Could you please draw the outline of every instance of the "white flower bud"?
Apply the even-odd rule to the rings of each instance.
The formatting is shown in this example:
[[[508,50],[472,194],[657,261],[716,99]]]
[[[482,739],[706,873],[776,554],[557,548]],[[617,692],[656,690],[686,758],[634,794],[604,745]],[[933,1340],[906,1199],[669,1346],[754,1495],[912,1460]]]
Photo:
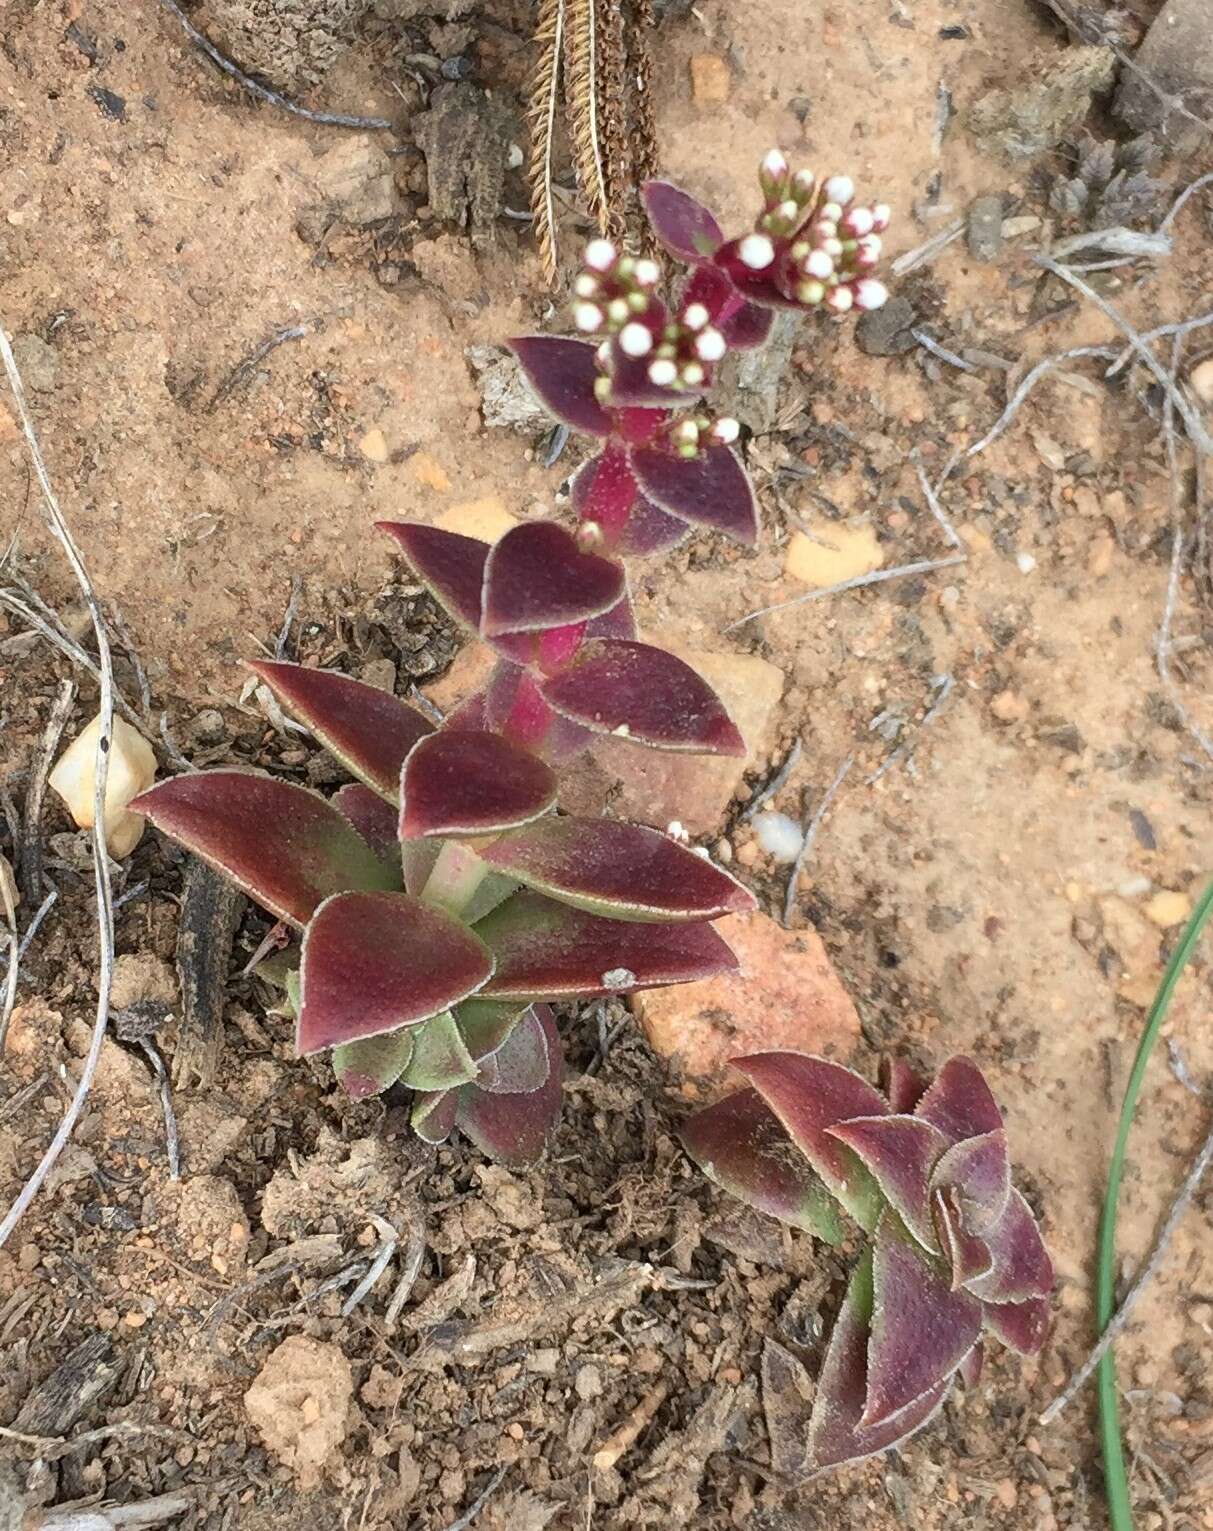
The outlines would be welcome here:
[[[874,310],[884,305],[889,295],[886,286],[876,279],[864,278],[855,284],[855,305],[862,310]]]
[[[843,220],[844,229],[850,234],[857,237],[862,237],[872,232],[875,220],[870,209],[863,207],[856,207],[849,210]]]
[[[695,342],[696,353],[703,362],[714,363],[720,361],[726,353],[727,343],[723,334],[714,328],[707,328],[698,335]]]
[[[682,318],[685,327],[693,331],[698,331],[708,324],[710,319],[710,314],[706,306],[701,303],[693,303],[686,308]]]
[[[854,303],[854,293],[849,285],[840,284],[830,289],[825,300],[826,306],[836,313],[845,313],[851,310]]]
[[[738,439],[740,432],[739,422],[734,417],[722,417],[713,426],[710,434],[716,442],[722,445],[730,445]]]
[[[775,256],[775,248],[770,238],[763,234],[753,233],[742,239],[738,248],[738,255],[744,265],[755,271],[765,270],[773,263]]]
[[[762,162],[761,168],[764,175],[772,181],[782,180],[787,174],[789,169],[788,161],[782,152],[777,148],[772,148],[767,154]]]
[[[853,181],[847,175],[837,175],[829,178],[825,183],[824,192],[826,199],[830,202],[845,206],[853,200],[855,193]]]
[[[877,232],[883,232],[888,226],[891,220],[891,210],[888,204],[879,203],[873,206],[871,210],[873,217],[873,229]]]
[[[584,253],[584,263],[593,270],[604,273],[613,266],[617,258],[616,248],[612,242],[606,239],[595,239],[588,244]]]
[[[830,255],[823,249],[819,248],[811,251],[804,262],[802,268],[807,276],[820,280],[825,280],[834,274],[834,262]]]
[[[643,258],[636,262],[634,273],[634,278],[639,285],[648,287],[656,285],[660,279],[660,269],[657,263],[651,259]]]
[[[593,333],[601,328],[604,316],[601,309],[595,304],[587,302],[580,302],[574,305],[573,314],[576,328],[584,333]]]
[[[577,296],[584,299],[589,299],[597,296],[600,286],[597,278],[589,272],[582,272],[576,279],[574,285],[574,291]]]
[[[648,370],[648,377],[655,386],[667,387],[672,385],[676,382],[678,374],[677,367],[673,361],[665,358],[659,358],[650,363]]]
[[[619,336],[619,344],[625,355],[634,358],[639,358],[646,355],[652,350],[653,338],[649,329],[641,323],[634,321],[625,325]]]

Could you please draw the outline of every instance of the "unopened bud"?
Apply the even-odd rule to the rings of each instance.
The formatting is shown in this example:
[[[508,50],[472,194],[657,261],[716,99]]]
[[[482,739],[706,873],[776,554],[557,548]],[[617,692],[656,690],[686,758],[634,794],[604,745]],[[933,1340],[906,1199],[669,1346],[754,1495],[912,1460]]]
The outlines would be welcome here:
[[[672,360],[665,358],[659,358],[650,363],[648,370],[648,377],[655,386],[667,387],[672,385],[676,382],[678,374],[677,367]]]
[[[604,316],[601,309],[595,304],[587,302],[579,302],[574,306],[573,315],[576,328],[585,333],[593,333],[601,328]]]
[[[698,335],[695,344],[695,350],[700,359],[709,363],[719,362],[724,356],[727,349],[727,343],[723,334],[717,329],[707,328]]]
[[[696,387],[703,383],[705,376],[705,369],[699,362],[691,361],[684,364],[680,373],[681,382],[689,386]]]
[[[825,183],[823,190],[828,202],[837,204],[841,207],[845,206],[853,200],[855,193],[854,184],[850,177],[843,175],[837,175],[829,178]]]
[[[645,258],[637,261],[634,270],[634,278],[639,285],[647,287],[656,285],[660,279],[660,269],[657,263],[650,259]]]
[[[625,355],[634,358],[640,358],[646,355],[653,349],[653,338],[649,329],[643,324],[634,321],[624,326],[619,336],[619,344]]]
[[[720,445],[730,445],[738,439],[740,432],[739,422],[733,417],[721,417],[713,426],[710,433],[713,439]]]
[[[796,172],[792,178],[791,187],[792,194],[802,203],[807,203],[814,193],[816,186],[816,178],[811,170],[801,169]]]
[[[757,271],[765,270],[773,263],[775,256],[775,248],[770,238],[763,234],[753,233],[742,239],[738,248],[738,255],[743,264],[750,269]]]
[[[604,272],[610,269],[618,258],[616,248],[610,240],[600,238],[591,241],[587,246],[584,253],[584,264],[595,271]]]
[[[609,399],[611,392],[611,379],[606,376],[599,376],[594,381],[593,390],[595,398],[599,404],[605,404]]]
[[[682,316],[682,320],[686,328],[694,332],[701,330],[709,323],[710,313],[706,306],[701,303],[692,303],[686,309]]]
[[[846,232],[857,237],[862,237],[872,232],[874,225],[874,219],[871,209],[864,207],[853,207],[845,215],[843,221],[843,227]]]
[[[854,303],[854,295],[850,285],[840,284],[830,289],[825,299],[826,306],[836,313],[845,313],[851,310]]]
[[[862,269],[869,269],[877,263],[882,251],[882,243],[878,235],[870,234],[857,241],[855,251],[855,264]]]
[[[588,299],[597,296],[600,289],[600,284],[597,278],[590,272],[582,272],[576,279],[574,285],[574,292],[579,298]]]
[[[826,289],[824,283],[813,280],[800,282],[796,289],[796,296],[799,302],[807,306],[815,306],[821,303],[825,295]]]
[[[813,249],[803,262],[802,269],[807,276],[821,280],[828,279],[834,272],[834,262],[830,255],[823,249]]]
[[[873,206],[871,210],[873,217],[873,230],[879,233],[887,229],[891,220],[891,210],[888,204],[881,203]]]
[[[788,161],[782,152],[777,148],[772,148],[763,159],[759,176],[764,180],[764,190],[766,182],[779,183],[787,176],[789,169]]]
[[[612,324],[621,325],[625,323],[630,316],[631,310],[625,297],[616,297],[607,304],[606,313]]]
[[[871,278],[864,278],[854,284],[854,300],[857,307],[866,311],[882,307],[888,299],[888,290],[882,282]]]

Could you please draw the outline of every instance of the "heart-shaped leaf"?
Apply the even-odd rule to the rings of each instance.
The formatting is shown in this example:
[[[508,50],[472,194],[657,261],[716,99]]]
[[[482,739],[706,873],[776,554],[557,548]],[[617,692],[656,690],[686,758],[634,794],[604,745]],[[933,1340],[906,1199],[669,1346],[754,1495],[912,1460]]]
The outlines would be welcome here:
[[[484,990],[485,997],[531,1000],[593,997],[694,980],[737,969],[736,957],[708,923],[648,924],[607,919],[591,915],[525,890],[502,905],[476,926],[476,933],[495,956],[496,972]]]
[[[872,1255],[864,1254],[852,1277],[841,1312],[835,1324],[819,1379],[809,1427],[809,1464],[817,1472],[887,1451],[927,1424],[941,1406],[951,1387],[950,1378],[898,1415],[884,1423],[866,1426],[861,1423],[868,1387],[868,1349],[873,1301]]]
[[[831,1244],[840,1243],[843,1231],[838,1212],[823,1183],[792,1144],[783,1128],[756,1090],[748,1089],[730,1095],[695,1113],[684,1122],[680,1134],[685,1150],[705,1174],[724,1190],[759,1211],[807,1231]]]
[[[376,526],[397,541],[416,574],[446,611],[476,633],[480,632],[484,573],[490,546],[478,539],[415,522],[377,522]]]
[[[455,1089],[435,1092],[417,1092],[413,1101],[410,1124],[414,1132],[422,1141],[432,1145],[443,1144],[454,1130],[460,1091]]]
[[[298,1053],[305,1055],[421,1022],[477,992],[493,973],[493,959],[481,940],[455,919],[404,893],[343,893],[328,899],[317,911],[304,935],[301,970],[301,1002],[297,1033]]]
[[[499,840],[481,852],[483,859],[501,872],[560,901],[595,914],[626,920],[652,921],[707,920],[754,909],[757,903],[749,891],[709,861],[655,830],[612,820],[564,816],[547,819]]]
[[[987,1329],[1006,1346],[1019,1354],[1028,1355],[1036,1354],[1042,1347],[1048,1335],[1050,1324],[1050,1306],[1047,1298],[1039,1297],[1019,1303],[995,1304],[983,1303],[983,1317]]]
[[[659,508],[695,525],[710,527],[743,544],[752,546],[757,542],[759,527],[757,502],[746,470],[730,447],[706,446],[694,458],[685,458],[658,447],[634,447],[631,456],[633,471],[641,491]]]
[[[979,1338],[982,1325],[981,1305],[966,1292],[952,1290],[946,1271],[911,1240],[893,1215],[884,1213],[877,1230],[874,1254],[874,1301],[871,1338],[868,1349],[868,1387],[862,1423],[870,1427],[889,1420],[948,1382]]]
[[[724,234],[713,214],[701,203],[673,183],[663,180],[649,180],[643,184],[642,197],[646,213],[657,239],[670,253],[683,262],[693,263],[710,257],[723,242]]]
[[[561,715],[596,732],[614,734],[657,749],[684,752],[745,756],[746,744],[718,697],[694,670],[669,652],[638,642],[596,639],[586,642],[566,670],[546,679],[540,688],[546,701]]]
[[[991,1253],[992,1267],[989,1273],[969,1283],[969,1290],[984,1302],[996,1304],[1023,1302],[1032,1298],[1048,1296],[1054,1285],[1053,1265],[1031,1210],[1021,1193],[1012,1187],[1002,1219],[981,1236]]]
[[[131,801],[130,808],[230,878],[274,916],[298,926],[306,924],[316,907],[331,894],[353,889],[388,890],[397,885],[394,870],[385,866],[337,807],[310,790],[270,778],[234,770],[214,770],[181,776],[158,784]]]
[[[828,1129],[853,1118],[888,1115],[883,1097],[857,1074],[839,1064],[798,1052],[769,1051],[731,1060],[734,1068],[750,1080],[782,1123],[789,1136],[835,1196],[866,1230],[873,1231],[883,1200],[874,1179],[853,1151],[828,1134]]]
[[[341,787],[332,797],[331,802],[353,826],[385,865],[393,879],[395,888],[401,887],[400,844],[397,837],[398,821],[398,810],[382,796],[359,782]]]
[[[495,1094],[529,1094],[543,1088],[551,1069],[550,1048],[546,1031],[537,1013],[537,1007],[530,1007],[523,1014],[500,1047],[481,1061],[477,1082],[479,1088]]]
[[[337,1080],[351,1099],[360,1100],[381,1093],[398,1080],[408,1065],[413,1053],[416,1028],[408,1028],[339,1045],[333,1050],[332,1065]]]
[[[509,343],[529,383],[541,402],[558,420],[579,432],[604,437],[611,433],[611,417],[597,399],[594,386],[600,374],[596,358],[597,346],[593,343],[562,337],[534,335],[514,339]]]
[[[910,1116],[887,1115],[848,1120],[826,1128],[826,1133],[852,1150],[872,1174],[884,1196],[922,1246],[936,1254],[941,1253],[931,1214],[930,1183],[932,1168],[948,1146],[942,1134],[926,1122]]]
[[[530,752],[496,734],[461,730],[443,730],[420,741],[406,761],[402,778],[400,838],[493,834],[528,822],[548,811],[556,801],[557,783],[552,769]]]
[[[621,556],[650,556],[666,552],[680,545],[691,535],[691,527],[689,523],[662,510],[643,494],[638,494],[616,548]]]
[[[625,589],[624,570],[619,562],[581,551],[574,536],[553,521],[534,521],[511,528],[492,549],[486,563],[482,628],[484,637],[541,631],[584,621],[607,611],[619,601]]]
[[[951,1144],[996,1131],[1003,1127],[1001,1112],[980,1069],[968,1057],[956,1056],[946,1062],[918,1103],[914,1114],[938,1127]]]
[[[417,740],[433,731],[433,725],[420,713],[390,693],[337,672],[286,663],[253,661],[248,666],[267,683],[284,707],[310,730],[319,742],[353,774],[389,801],[396,801],[402,763]]]
[[[436,1092],[454,1088],[470,1081],[477,1076],[477,1067],[466,1046],[458,1024],[451,1011],[443,1011],[410,1030],[413,1040],[412,1055],[401,1075],[401,1083],[421,1092]]]
[[[542,1029],[550,1060],[547,1077],[539,1089],[529,1093],[491,1093],[469,1084],[459,1091],[456,1124],[489,1159],[508,1166],[524,1167],[537,1161],[542,1154],[548,1134],[559,1115],[563,1081],[563,1063],[559,1037],[551,1011],[544,1005],[537,1008],[537,1019]]]

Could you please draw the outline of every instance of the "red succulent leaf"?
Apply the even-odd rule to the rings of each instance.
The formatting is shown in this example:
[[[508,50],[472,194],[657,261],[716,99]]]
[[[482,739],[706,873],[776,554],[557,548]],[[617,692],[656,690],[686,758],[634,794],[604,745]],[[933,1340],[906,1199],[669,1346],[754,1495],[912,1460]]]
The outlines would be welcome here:
[[[979,1384],[983,1369],[984,1355],[983,1343],[980,1339],[965,1358],[959,1369],[959,1375],[966,1389],[972,1391]]]
[[[480,731],[491,728],[487,715],[488,690],[482,690],[471,695],[455,705],[446,715],[443,721],[444,727]]]
[[[928,1081],[903,1060],[885,1055],[881,1060],[879,1077],[880,1087],[888,1099],[893,1113],[898,1115],[913,1113],[926,1089]]]
[[[278,699],[349,771],[389,801],[396,801],[401,767],[408,752],[419,739],[433,731],[433,726],[422,714],[388,692],[337,672],[288,663],[253,661],[248,667],[268,684]]]
[[[680,408],[694,402],[697,395],[668,385],[653,382],[649,375],[650,358],[634,358],[626,355],[616,341],[611,348],[608,370],[610,388],[607,403],[614,410],[628,409],[657,410]],[[655,418],[652,423],[654,429],[659,422]]]
[[[307,923],[317,906],[330,895],[352,889],[388,890],[397,885],[395,868],[386,867],[336,806],[308,789],[244,771],[218,770],[190,774],[164,781],[135,798],[129,807],[230,878],[271,914],[299,927]]]
[[[402,776],[400,838],[479,835],[498,832],[529,822],[549,810],[556,800],[557,781],[550,767],[526,750],[497,734],[459,730],[444,730],[421,740],[407,759]]]
[[[610,733],[630,738],[634,742],[663,750],[745,756],[746,744],[718,697],[694,670],[670,653],[643,643],[600,639],[588,641],[566,669],[542,682],[542,695],[557,713],[598,733]]]
[[[446,611],[476,633],[480,632],[484,572],[490,549],[488,544],[478,539],[415,522],[376,522],[377,528],[392,536],[399,544],[416,574]]]
[[[809,1427],[809,1461],[812,1469],[819,1471],[881,1453],[899,1444],[930,1421],[943,1402],[952,1385],[950,1377],[893,1418],[876,1425],[861,1423],[868,1391],[868,1349],[873,1303],[872,1254],[863,1256],[852,1277],[840,1314],[834,1327],[820,1375]]]
[[[664,180],[651,180],[643,183],[642,194],[645,210],[656,237],[669,252],[681,261],[693,263],[710,257],[723,242],[724,234],[713,214],[696,199],[676,185]]]
[[[376,792],[360,783],[353,783],[340,788],[332,797],[331,802],[353,826],[390,871],[396,888],[401,886],[400,847],[397,835],[398,810]]]
[[[513,339],[509,343],[529,383],[543,405],[560,421],[576,431],[605,438],[611,431],[611,417],[596,398],[594,385],[600,375],[596,357],[597,345],[572,338],[535,335]]]
[[[993,1263],[989,1273],[969,1282],[969,1290],[984,1302],[997,1304],[1022,1302],[1031,1298],[1047,1296],[1053,1289],[1054,1279],[1053,1265],[1029,1205],[1019,1191],[1012,1188],[1002,1218],[982,1236],[989,1250]]]
[[[465,1044],[459,1025],[451,1011],[445,1009],[412,1029],[414,1044],[412,1054],[400,1077],[402,1083],[411,1088],[427,1093],[456,1088],[476,1078],[478,1069]]]
[[[301,967],[301,998],[297,1034],[297,1049],[302,1056],[423,1021],[480,990],[493,971],[493,959],[481,940],[455,919],[405,893],[354,893],[335,894],[319,907],[304,936]]]
[[[622,599],[608,611],[586,623],[585,638],[603,638],[635,640],[637,636],[637,627],[630,597],[626,592]]]
[[[954,1289],[969,1286],[978,1278],[987,1275],[992,1268],[992,1255],[985,1240],[967,1229],[956,1188],[948,1186],[933,1192],[931,1198],[933,1217],[951,1273],[951,1284]]]
[[[950,1380],[980,1336],[982,1323],[981,1305],[965,1291],[953,1291],[943,1265],[922,1252],[890,1213],[884,1213],[877,1228],[873,1259],[874,1299],[871,1336],[868,1349],[868,1389],[862,1421],[866,1426],[885,1422]]]
[[[398,841],[404,874],[405,892],[420,896],[433,869],[441,849],[441,842],[434,840],[420,840]],[[395,815],[395,828],[398,834],[399,820]]]
[[[708,920],[757,908],[751,893],[715,865],[656,830],[614,820],[563,816],[549,819],[502,838],[479,854],[499,871],[559,901],[591,913],[624,920],[657,921]]]
[[[633,471],[642,492],[659,508],[692,524],[713,528],[741,544],[752,546],[757,542],[759,528],[757,503],[748,475],[734,452],[726,446],[706,446],[690,459],[656,447],[633,447],[631,458]]]
[[[941,1155],[934,1169],[931,1182],[932,1188],[951,1187],[956,1191],[956,1204],[967,1230],[974,1234],[983,1235],[999,1221],[1005,1211],[1011,1187],[1009,1157],[1005,1130],[999,1130],[966,1139],[954,1145]]]
[[[494,1094],[529,1094],[543,1087],[551,1070],[551,1052],[546,1031],[534,1006],[526,1010],[498,1049],[481,1060],[476,1083],[479,1088]]]
[[[759,306],[771,308],[798,309],[801,305],[787,295],[780,284],[780,274],[785,264],[787,245],[776,246],[774,258],[762,269],[755,269],[741,257],[742,246],[748,242],[753,236],[744,236],[722,246],[715,255],[715,263],[728,277],[744,298]]]
[[[678,546],[690,536],[692,529],[690,523],[672,515],[658,507],[644,495],[638,495],[616,549],[621,556],[650,556],[666,552]]]
[[[604,446],[601,452],[581,465],[574,474],[569,487],[570,505],[580,521],[593,521],[601,530],[605,544],[609,549],[615,546],[627,522],[638,493],[625,446],[613,437]]]
[[[460,1090],[454,1089],[434,1092],[417,1092],[414,1096],[410,1120],[411,1128],[421,1140],[432,1145],[444,1143],[449,1137],[455,1126]]]
[[[496,972],[484,990],[485,997],[524,999],[588,998],[689,981],[737,970],[736,957],[708,923],[648,924],[597,917],[525,889],[497,908],[476,926],[476,932],[496,958]]]
[[[947,1061],[916,1106],[915,1115],[930,1122],[941,1131],[950,1143],[996,1131],[1003,1127],[1001,1112],[980,1069],[969,1058],[958,1056]]]
[[[983,1317],[987,1329],[1008,1348],[1022,1355],[1036,1354],[1042,1347],[1048,1335],[1050,1324],[1050,1305],[1046,1297],[1037,1297],[1018,1303],[995,1304],[983,1303]]]
[[[875,1180],[853,1151],[828,1134],[828,1128],[857,1117],[877,1117],[888,1113],[883,1097],[859,1075],[837,1063],[797,1052],[769,1051],[731,1060],[733,1067],[750,1080],[782,1123],[787,1133],[831,1191],[867,1231],[874,1229],[883,1202]]]
[[[458,1126],[487,1157],[505,1165],[522,1167],[536,1162],[542,1154],[548,1133],[559,1115],[563,1081],[563,1063],[558,1032],[550,1008],[540,1005],[535,1011],[547,1045],[550,1066],[546,1079],[540,1088],[529,1093],[490,1093],[471,1084],[459,1091],[456,1121]]]
[[[774,318],[773,309],[744,301],[733,312],[721,317],[717,322],[730,349],[735,350],[753,349],[765,343],[770,333]]]
[[[835,1206],[823,1183],[791,1142],[781,1124],[755,1089],[747,1089],[730,1095],[690,1116],[683,1124],[680,1133],[684,1149],[706,1175],[727,1192],[757,1210],[805,1230],[833,1245],[841,1241],[843,1229]]]
[[[574,535],[553,521],[534,521],[513,527],[492,547],[485,569],[482,632],[485,637],[516,633],[531,633],[581,622],[605,613],[618,603],[626,588],[623,567],[619,562],[580,550]]]
[[[414,1029],[408,1028],[339,1045],[333,1050],[332,1065],[337,1081],[351,1099],[359,1100],[381,1093],[400,1078],[412,1057],[414,1045]]]
[[[932,1167],[948,1146],[941,1133],[927,1123],[905,1114],[852,1119],[826,1128],[826,1133],[851,1149],[872,1173],[881,1192],[922,1246],[936,1255],[941,1252],[932,1219],[929,1191]]]
[[[526,1006],[519,1002],[506,1002],[474,998],[459,1004],[455,1012],[465,1043],[472,1058],[479,1063],[490,1057],[503,1046],[526,1012]]]

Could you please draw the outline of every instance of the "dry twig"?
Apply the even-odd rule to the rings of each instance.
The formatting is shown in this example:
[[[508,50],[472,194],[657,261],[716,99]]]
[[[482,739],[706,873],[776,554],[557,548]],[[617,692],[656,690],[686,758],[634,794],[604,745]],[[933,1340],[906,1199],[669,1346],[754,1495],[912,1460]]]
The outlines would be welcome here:
[[[788,929],[795,906],[799,879],[813,846],[820,826],[842,784],[854,763],[855,757],[853,753],[844,760],[815,813],[811,817],[805,829],[804,838],[789,875],[782,914],[782,924]]]
[[[592,1461],[596,1471],[603,1472],[613,1468],[618,1461],[635,1443],[645,1428],[649,1425],[670,1392],[670,1384],[662,1379],[649,1389],[622,1424],[594,1454]]]
[[[37,903],[42,897],[42,847],[41,816],[47,780],[76,696],[76,687],[70,679],[64,679],[49,716],[37,759],[31,771],[24,806],[20,872],[22,891],[30,903]]]
[[[20,952],[19,932],[16,909],[17,901],[17,891],[12,869],[6,857],[0,854],[0,901],[3,905],[8,933],[8,959],[3,1004],[0,1014],[0,1054],[4,1052],[9,1024],[15,1005],[19,972]]]
[[[467,1531],[481,1510],[498,1488],[506,1476],[507,1466],[499,1467],[484,1489],[477,1497],[467,1511],[446,1527],[444,1531]]]
[[[940,559],[922,560],[890,569],[880,569],[822,588],[811,590],[803,594],[752,612],[725,626],[721,631],[730,632],[757,618],[852,590],[897,579],[944,569],[967,561],[967,554],[960,553]]]
[[[82,1112],[98,1064],[108,1021],[114,954],[112,891],[105,831],[105,802],[115,701],[108,631],[89,574],[63,515],[49,478],[6,330],[0,324],[0,352],[52,531],[62,546],[88,606],[97,644],[100,688],[99,737],[94,782],[93,861],[99,931],[98,1002],[92,1035],[75,1093],[46,1152],[0,1224],[1,1248],[38,1192],[69,1139]]]

